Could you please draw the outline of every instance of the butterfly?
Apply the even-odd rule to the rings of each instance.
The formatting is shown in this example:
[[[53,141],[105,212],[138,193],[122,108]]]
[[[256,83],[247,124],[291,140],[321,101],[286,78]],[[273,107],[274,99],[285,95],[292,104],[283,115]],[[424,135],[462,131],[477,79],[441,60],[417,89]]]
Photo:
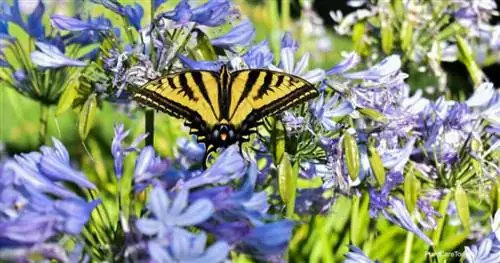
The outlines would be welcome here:
[[[190,134],[197,135],[197,141],[206,145],[204,162],[210,153],[221,147],[226,147],[235,143],[241,144],[249,140],[249,136],[255,131],[265,117],[273,115],[318,96],[318,91],[311,83],[297,76],[281,72],[263,69],[252,69],[230,72],[224,64],[218,72],[213,71],[193,70],[164,76],[146,83],[134,92],[133,97],[140,105],[147,106],[185,120],[185,125],[190,128]]]

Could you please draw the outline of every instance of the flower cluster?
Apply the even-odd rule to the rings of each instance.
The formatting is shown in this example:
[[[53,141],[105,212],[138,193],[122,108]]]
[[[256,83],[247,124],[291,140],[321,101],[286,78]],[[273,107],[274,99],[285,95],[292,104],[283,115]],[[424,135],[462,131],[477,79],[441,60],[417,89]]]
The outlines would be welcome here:
[[[0,226],[1,230],[0,237],[2,260],[26,260],[34,255],[39,255],[65,262],[69,261],[70,257],[77,261],[80,256],[81,249],[75,249],[74,253],[70,255],[65,251],[68,241],[60,238],[61,234],[72,236],[78,236],[90,218],[92,212],[101,201],[95,200],[88,201],[61,184],[63,182],[77,186],[83,189],[93,190],[97,187],[87,179],[83,173],[75,169],[71,165],[68,152],[59,140],[53,139],[53,147],[43,146],[40,152],[32,152],[15,156],[14,159],[10,159],[3,162],[0,169],[1,180],[0,187]]]
[[[0,166],[0,260],[28,260],[36,255],[61,261],[93,260],[98,261],[223,262],[241,257],[259,261],[283,262],[288,247],[292,256],[307,256],[329,262],[335,259],[329,251],[345,256],[346,262],[372,262],[369,257],[385,259],[387,254],[365,253],[354,245],[370,247],[375,235],[365,233],[391,227],[390,235],[407,234],[405,262],[409,262],[413,243],[437,248],[444,228],[449,232],[463,231],[463,240],[481,217],[469,212],[469,202],[486,199],[480,192],[491,192],[494,197],[485,202],[493,212],[499,207],[500,92],[478,75],[477,64],[471,59],[466,39],[494,40],[498,32],[486,21],[494,14],[494,2],[451,1],[431,12],[429,1],[376,1],[348,1],[354,7],[366,6],[343,18],[338,12],[331,16],[341,24],[335,28],[338,33],[352,35],[356,45],[353,52],[345,53],[341,61],[325,69],[316,66],[313,52],[301,52],[304,47],[291,33],[285,33],[274,43],[264,40],[257,43],[255,26],[228,0],[180,1],[167,8],[169,1],[153,0],[150,5],[125,4],[112,0],[92,0],[90,4],[122,18],[122,23],[113,23],[105,17],[50,15],[50,24],[54,30],[47,30],[40,21],[45,7],[41,1],[26,21],[20,14],[18,1],[3,5],[0,14],[0,65],[5,72],[0,80],[13,88],[46,104],[58,104],[58,111],[72,107],[80,109],[79,133],[83,139],[87,136],[99,105],[110,102],[126,105],[130,115],[139,116],[130,95],[138,87],[160,76],[183,70],[218,70],[224,64],[232,70],[263,69],[297,76],[314,85],[320,93],[317,98],[267,119],[242,147],[233,145],[214,153],[204,170],[206,148],[194,138],[176,135],[170,118],[166,134],[171,151],[167,154],[155,145],[152,112],[146,111],[146,132],[129,143],[130,131],[122,124],[116,124],[107,156],[96,146],[90,152],[109,158],[109,162],[89,157],[93,167],[79,171],[61,142],[53,138],[53,147],[41,146],[40,151],[8,157]],[[424,97],[422,90],[408,84],[413,74],[405,62],[431,68],[437,73],[447,51],[455,51],[463,58],[477,87],[470,98],[460,103],[442,95],[435,100]],[[479,244],[465,247],[466,257],[470,262],[495,260],[500,252],[498,229],[500,218],[497,211],[490,235]],[[26,47],[8,32],[8,24],[15,24],[28,33],[33,43]],[[393,45],[392,19],[400,24],[401,48],[397,51]],[[308,1],[304,8],[306,24],[319,22]],[[442,15],[457,20],[447,25],[427,15]],[[397,7],[410,10],[409,17],[398,17]],[[459,227],[448,222],[447,217],[458,217]],[[439,36],[434,40],[424,33],[427,28]],[[90,181],[93,168],[100,180]],[[90,51],[78,52],[91,45],[99,47]],[[464,35],[457,26],[470,28]],[[444,28],[451,27],[454,41]],[[146,10],[150,10],[151,20],[146,22]],[[474,209],[487,209],[479,202]],[[312,33],[317,38],[326,31]],[[340,229],[337,237],[329,234]],[[364,31],[381,35],[363,35]]]

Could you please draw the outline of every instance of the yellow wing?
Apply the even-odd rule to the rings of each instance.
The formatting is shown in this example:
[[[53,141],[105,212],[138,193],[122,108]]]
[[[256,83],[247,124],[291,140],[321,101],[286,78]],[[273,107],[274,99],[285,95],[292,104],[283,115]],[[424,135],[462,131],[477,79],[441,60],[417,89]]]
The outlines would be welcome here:
[[[265,117],[282,111],[315,97],[319,94],[313,85],[299,77],[281,72],[260,69],[258,70],[242,70],[231,73],[231,81],[229,89],[229,117],[229,122],[237,128],[243,127],[248,128],[256,126],[258,120]]]
[[[215,72],[207,71],[189,71],[162,77],[147,83],[136,91],[133,96],[138,103],[167,113],[175,117],[186,119],[188,125],[197,130],[213,127],[220,119],[219,102],[220,86],[218,80],[218,76]]]

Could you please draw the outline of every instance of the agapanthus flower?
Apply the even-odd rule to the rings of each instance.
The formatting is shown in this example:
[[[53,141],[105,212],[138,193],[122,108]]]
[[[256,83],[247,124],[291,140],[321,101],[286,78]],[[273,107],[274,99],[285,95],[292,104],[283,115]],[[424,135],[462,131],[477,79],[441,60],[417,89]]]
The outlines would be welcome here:
[[[129,130],[125,130],[124,125],[122,124],[116,124],[114,128],[114,136],[111,147],[111,152],[113,156],[114,160],[114,171],[117,178],[121,178],[123,171],[123,161],[128,153],[138,151],[137,145],[142,142],[147,136],[147,134],[144,134],[138,137],[126,148],[123,144],[123,140],[129,135]]]
[[[242,45],[244,46],[250,43],[253,39],[255,35],[255,29],[251,21],[247,20],[242,22],[234,27],[227,33],[216,38],[211,40],[212,45],[227,48],[236,45]]]
[[[195,234],[189,232],[181,229],[175,229],[166,243],[162,240],[155,240],[148,242],[148,250],[149,254],[154,261],[159,263],[180,262],[193,263],[212,262],[216,263],[225,261],[230,251],[229,245],[223,241],[218,241],[205,249],[207,241],[207,237],[205,233]]]
[[[167,12],[161,14],[162,17],[170,19],[179,23],[184,24],[188,22],[193,22],[197,23],[201,25],[214,27],[219,26],[227,22],[230,17],[234,12],[231,7],[230,1],[226,0],[210,0],[206,3],[196,7],[192,9],[186,0],[182,0],[176,7],[175,10]]]
[[[332,119],[342,117],[351,114],[354,110],[354,109],[350,102],[345,100],[341,100],[338,93],[329,98],[328,101],[324,102],[325,98],[325,94],[323,92],[318,99],[311,103],[310,108],[312,114],[322,125],[326,130],[335,130],[339,128],[339,125]]]
[[[95,186],[85,178],[83,174],[71,167],[68,153],[62,144],[53,138],[54,148],[43,146],[40,153],[34,152],[18,156],[16,161],[8,160],[0,169],[1,178],[0,187],[0,241],[1,247],[0,260],[25,260],[34,254],[38,254],[48,259],[68,260],[68,255],[61,245],[56,242],[60,236],[65,235],[77,237],[90,219],[90,214],[101,201],[95,200],[88,202],[58,183],[62,181],[72,182],[84,188],[94,188]]]
[[[343,262],[346,263],[375,263],[379,262],[378,260],[374,261],[369,258],[364,254],[362,250],[357,247],[353,245],[349,245],[349,252],[345,255],[346,257]]]
[[[31,59],[34,64],[42,67],[55,68],[66,66],[76,66],[80,67],[88,64],[85,62],[70,58],[66,56],[55,46],[41,42],[37,42],[36,45],[40,50],[39,51],[35,51],[31,53]]]
[[[325,78],[326,74],[324,70],[318,68],[305,72],[305,70],[309,63],[310,54],[306,52],[299,60],[295,65],[295,51],[296,47],[294,44],[290,44],[291,41],[287,40],[281,42],[280,61],[279,68],[273,65],[269,65],[270,69],[281,71],[301,77],[313,84],[320,82]],[[283,38],[290,38],[286,33]]]
[[[205,221],[212,216],[214,209],[212,202],[207,199],[199,199],[190,204],[188,203],[189,191],[190,190],[184,189],[178,192],[173,200],[170,199],[167,192],[160,187],[157,187],[151,192],[148,203],[148,207],[155,218],[142,218],[138,220],[136,224],[141,233],[148,235],[158,235],[159,238],[166,237],[169,233],[175,229],[199,224]]]

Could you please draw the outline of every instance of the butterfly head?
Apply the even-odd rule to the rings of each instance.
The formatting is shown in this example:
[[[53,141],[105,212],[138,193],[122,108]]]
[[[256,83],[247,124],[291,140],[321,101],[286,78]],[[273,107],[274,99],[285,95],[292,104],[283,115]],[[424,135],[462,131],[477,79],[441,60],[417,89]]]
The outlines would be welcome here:
[[[216,144],[224,147],[232,144],[239,140],[238,139],[234,130],[230,125],[226,124],[222,124],[215,127],[214,128],[212,132],[211,137],[212,141]]]

